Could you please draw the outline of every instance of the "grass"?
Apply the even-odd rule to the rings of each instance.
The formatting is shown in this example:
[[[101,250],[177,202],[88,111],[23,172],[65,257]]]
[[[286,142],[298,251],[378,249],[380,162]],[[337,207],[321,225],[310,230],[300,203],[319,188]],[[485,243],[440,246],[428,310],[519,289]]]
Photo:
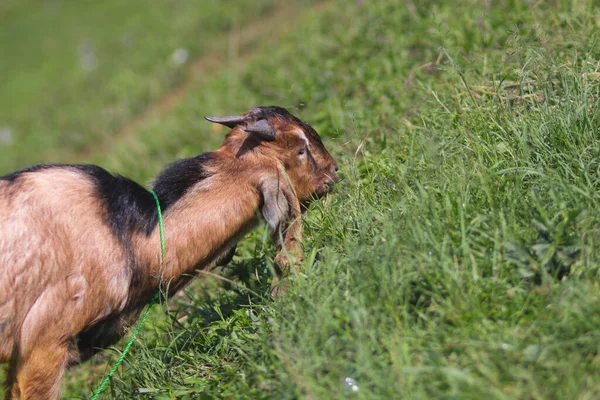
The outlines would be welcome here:
[[[227,288],[214,279],[197,282],[170,302],[168,316],[157,309],[124,367],[111,382],[106,398],[386,399],[391,398],[591,399],[600,396],[599,350],[600,304],[599,253],[600,84],[598,31],[600,14],[593,2],[465,1],[460,3],[441,1],[336,2],[298,16],[299,24],[275,46],[260,48],[248,63],[231,65],[199,81],[174,108],[89,159],[145,182],[170,160],[216,147],[224,133],[207,126],[200,115],[241,112],[256,104],[278,104],[287,107],[317,128],[334,154],[345,177],[334,196],[312,206],[306,221],[306,263],[285,298],[270,299],[267,280],[274,251],[263,228],[252,233],[241,245],[232,264],[223,273],[234,282]],[[116,352],[108,350],[100,358],[69,371],[63,393],[70,398],[88,398]],[[353,391],[345,378],[352,379],[359,391]]]

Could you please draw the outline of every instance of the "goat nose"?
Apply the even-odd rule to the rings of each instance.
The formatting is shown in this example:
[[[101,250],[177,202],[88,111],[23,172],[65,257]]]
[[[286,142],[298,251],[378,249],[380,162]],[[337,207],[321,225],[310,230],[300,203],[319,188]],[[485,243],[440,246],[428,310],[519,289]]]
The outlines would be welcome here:
[[[339,169],[337,164],[333,164],[332,168],[332,172],[331,177],[334,182],[340,181],[339,180],[340,178],[338,172]]]

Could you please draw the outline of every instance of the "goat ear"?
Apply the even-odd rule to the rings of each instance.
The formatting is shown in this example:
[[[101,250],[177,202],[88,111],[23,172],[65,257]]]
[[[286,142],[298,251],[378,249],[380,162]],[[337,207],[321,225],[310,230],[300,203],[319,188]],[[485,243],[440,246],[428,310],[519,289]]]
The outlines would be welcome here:
[[[242,116],[227,116],[215,117],[205,116],[204,118],[207,120],[211,122],[220,124],[225,126],[229,128],[232,128],[245,122],[245,118]]]
[[[271,141],[276,139],[276,131],[272,125],[270,125],[266,119],[262,119],[249,125],[245,128],[245,132],[254,133],[260,136],[262,139]]]
[[[264,218],[271,228],[272,232],[277,232],[280,226],[285,219],[289,211],[289,205],[285,195],[281,189],[279,180],[266,180],[261,185],[261,190],[264,203],[261,211]]]

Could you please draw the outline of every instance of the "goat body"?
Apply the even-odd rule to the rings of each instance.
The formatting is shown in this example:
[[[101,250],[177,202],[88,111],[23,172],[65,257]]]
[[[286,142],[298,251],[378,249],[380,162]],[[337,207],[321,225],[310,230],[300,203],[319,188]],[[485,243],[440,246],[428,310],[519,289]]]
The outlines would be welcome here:
[[[337,167],[313,128],[279,107],[258,107],[239,117],[206,118],[232,128],[217,151],[177,161],[166,168],[152,183],[163,210],[166,247],[165,259],[162,264],[156,205],[151,193],[133,181],[91,165],[39,165],[0,178],[0,362],[8,362],[7,397],[18,399],[58,398],[61,375],[67,366],[86,360],[98,351],[116,342],[126,331],[160,287],[168,297],[187,284],[196,270],[205,268],[221,257],[231,257],[237,242],[258,223],[260,213],[268,221],[280,252],[276,259],[279,276],[286,274],[286,254],[301,260],[302,244],[302,205],[329,192],[337,178]]]

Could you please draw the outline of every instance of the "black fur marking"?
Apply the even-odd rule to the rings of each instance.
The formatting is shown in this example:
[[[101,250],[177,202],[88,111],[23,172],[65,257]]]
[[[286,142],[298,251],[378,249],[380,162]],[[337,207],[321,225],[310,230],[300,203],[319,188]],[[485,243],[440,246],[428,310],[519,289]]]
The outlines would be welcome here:
[[[7,182],[13,183],[21,176],[26,173],[39,171],[50,168],[59,167],[64,167],[67,165],[57,164],[40,164],[2,176],[0,176],[0,180],[9,181]]]
[[[212,159],[212,153],[205,153],[195,157],[177,160],[165,168],[156,178],[153,185],[153,189],[157,194],[161,203],[161,208],[166,209],[171,206],[178,200],[185,195],[188,190],[197,183],[211,176],[206,171],[204,167],[206,163]]]
[[[122,244],[128,256],[128,267],[131,272],[131,287],[138,286],[142,279],[142,273],[136,262],[130,239],[133,232],[144,232],[147,236],[152,232],[158,221],[158,215],[154,198],[150,192],[132,180],[118,175],[113,175],[104,169],[94,165],[73,165],[72,168],[76,168],[94,179],[98,195],[104,205],[108,217],[105,222]]]
[[[108,223],[114,233],[122,242],[126,242],[131,233],[141,231],[149,235],[157,224],[157,213],[155,201],[151,193],[134,181],[119,175],[113,175],[104,169],[94,165],[72,165],[68,167],[78,169],[94,179],[99,197],[103,203],[108,214]]]

